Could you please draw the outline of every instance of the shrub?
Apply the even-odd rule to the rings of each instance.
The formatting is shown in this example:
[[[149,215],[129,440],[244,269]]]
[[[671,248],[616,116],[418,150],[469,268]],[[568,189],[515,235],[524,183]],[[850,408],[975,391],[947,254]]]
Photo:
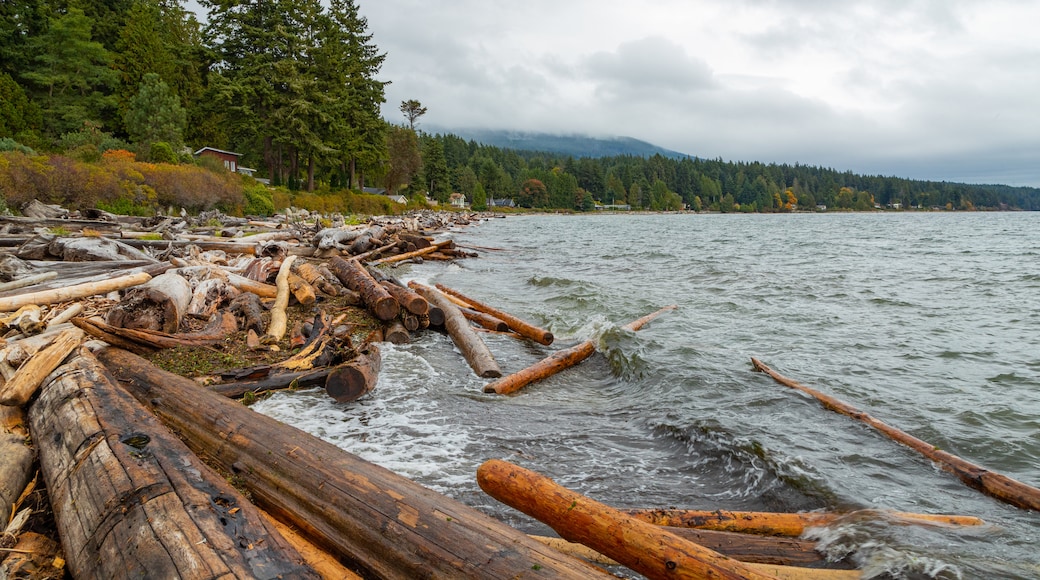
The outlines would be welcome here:
[[[22,144],[9,137],[0,138],[0,152],[13,151],[17,151],[27,155],[35,155],[36,153],[33,149]]]
[[[245,215],[268,216],[273,215],[275,211],[274,201],[271,192],[262,184],[258,184],[243,188],[242,192],[245,200],[243,211]]]
[[[167,163],[174,164],[178,161],[177,157],[169,143],[163,142],[153,142],[150,147],[149,157],[152,162],[157,163]]]

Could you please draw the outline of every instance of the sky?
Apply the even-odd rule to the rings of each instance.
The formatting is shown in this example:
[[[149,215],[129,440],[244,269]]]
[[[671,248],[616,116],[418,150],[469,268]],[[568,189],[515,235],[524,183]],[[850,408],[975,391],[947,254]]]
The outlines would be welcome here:
[[[377,47],[388,55],[378,78],[389,82],[382,114],[392,122],[405,123],[399,107],[403,100],[417,99],[429,110],[418,125],[442,130],[484,128],[602,136],[628,136],[697,157],[812,165],[865,174],[976,183],[1040,186],[1040,1],[1034,0],[641,0],[449,0],[357,0]]]

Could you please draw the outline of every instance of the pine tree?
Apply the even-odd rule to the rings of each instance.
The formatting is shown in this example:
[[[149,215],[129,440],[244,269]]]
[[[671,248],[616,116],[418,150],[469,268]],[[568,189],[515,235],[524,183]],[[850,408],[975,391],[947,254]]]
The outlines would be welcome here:
[[[182,136],[186,121],[186,112],[167,84],[161,80],[158,74],[148,73],[144,77],[138,92],[130,102],[125,121],[131,140],[148,146],[156,142],[165,142],[176,150],[182,144]]]

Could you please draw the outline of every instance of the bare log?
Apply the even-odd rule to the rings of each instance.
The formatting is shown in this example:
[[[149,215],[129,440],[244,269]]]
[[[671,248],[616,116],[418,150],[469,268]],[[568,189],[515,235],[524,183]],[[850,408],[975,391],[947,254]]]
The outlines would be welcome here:
[[[313,286],[301,277],[291,272],[288,275],[289,288],[292,294],[300,304],[305,305],[313,304],[316,300],[316,294]]]
[[[159,330],[169,333],[178,332],[181,319],[187,314],[192,297],[191,285],[185,278],[175,273],[168,272],[153,278],[146,283],[128,290],[120,303],[110,309],[106,317],[106,322],[112,326],[138,329]]]
[[[406,344],[410,342],[411,338],[407,328],[406,328],[402,320],[395,320],[384,326],[384,341],[396,344]]]
[[[489,314],[506,322],[513,331],[532,340],[544,345],[550,345],[554,338],[551,332],[537,327],[514,316],[468,297],[459,292],[440,284],[435,284],[439,290],[463,300],[471,305],[473,309]]]
[[[175,348],[181,346],[204,346],[218,344],[224,341],[227,336],[237,330],[237,323],[233,314],[223,312],[213,315],[202,330],[192,333],[173,334],[141,329],[130,329],[111,326],[98,319],[74,319],[73,323],[92,336],[113,344],[109,339],[116,337],[133,344],[138,348],[152,349]]]
[[[379,283],[397,300],[399,304],[409,312],[416,315],[422,315],[429,313],[429,304],[427,300],[412,290],[394,283],[388,280],[384,280]]]
[[[697,578],[756,579],[773,578],[756,572],[742,563],[687,541],[661,528],[636,519],[608,506],[558,485],[550,479],[518,466],[499,460],[488,460],[477,470],[477,482],[484,491],[496,499],[549,525],[564,539],[584,544],[634,570],[651,578]]]
[[[18,278],[9,282],[0,283],[0,292],[18,289],[30,286],[57,278],[58,272],[52,271]]]
[[[818,566],[825,563],[824,556],[815,550],[816,544],[811,541],[787,537],[779,537],[731,532],[675,527],[658,527],[681,538],[739,561],[788,566]]]
[[[895,428],[844,402],[783,376],[753,357],[752,363],[756,370],[766,373],[779,383],[812,396],[822,403],[825,408],[858,420],[876,429],[890,438],[918,452],[937,464],[944,470],[955,475],[970,487],[1016,507],[1040,511],[1040,489],[1034,487],[967,461]]]
[[[287,318],[286,310],[290,294],[289,281],[289,276],[295,256],[289,256],[283,261],[278,273],[276,286],[278,290],[274,305],[270,313],[270,321],[265,335],[262,339],[262,343],[269,344],[275,344],[280,341],[286,332]]]
[[[718,510],[648,509],[624,509],[625,513],[654,525],[780,536],[800,537],[808,527],[828,526],[840,520],[881,519],[906,524],[976,526],[984,523],[981,519],[971,516],[924,514],[878,510],[859,510],[847,513],[824,512],[776,513]]]
[[[595,341],[589,340],[566,349],[560,350],[539,362],[522,370],[485,385],[484,392],[488,393],[509,394],[517,391],[530,384],[547,378],[561,371],[576,365],[591,356],[595,351]],[[625,325],[621,328],[633,331],[637,331],[658,316],[676,308],[673,304]]]
[[[8,312],[17,310],[23,306],[30,304],[45,305],[79,299],[100,294],[106,294],[113,291],[120,290],[143,284],[150,280],[151,276],[145,272],[131,275],[122,276],[105,281],[81,284],[50,290],[0,298],[0,312]]]
[[[460,310],[466,319],[471,321],[483,328],[497,332],[510,332],[510,326],[500,319],[491,315],[466,307],[460,307]]]
[[[74,329],[70,329],[58,334],[49,345],[36,352],[22,365],[18,369],[12,379],[6,382],[0,390],[0,405],[7,405],[20,406],[26,404],[39,387],[46,376],[56,369],[67,356],[80,344],[82,333]]]
[[[77,302],[47,320],[47,329],[49,330],[61,324],[67,323],[75,317],[80,315],[83,311],[83,305],[81,302]]]
[[[295,529],[282,523],[262,510],[259,511],[267,521],[275,529],[299,552],[309,566],[317,572],[323,580],[364,580],[359,575],[342,565],[336,558],[304,536]]]
[[[297,388],[324,386],[329,375],[337,367],[322,367],[308,370],[277,373],[272,373],[262,378],[251,380],[235,381],[210,385],[207,388],[228,398],[239,398],[248,393],[257,394],[270,391]]]
[[[262,519],[255,507],[192,453],[126,392],[118,388],[88,351],[83,351],[53,375],[29,413],[32,432],[51,434],[38,439],[40,462],[71,573],[75,578],[211,577],[237,578],[316,577],[295,550]]]
[[[218,277],[200,281],[195,285],[186,314],[190,317],[208,319],[219,309],[244,293],[237,289],[224,277]]]
[[[27,337],[39,334],[47,327],[42,321],[42,311],[41,307],[34,304],[30,304],[22,307],[12,314],[7,316],[0,317],[0,327],[5,333],[9,330],[15,330]]]
[[[381,356],[378,346],[370,343],[354,360],[338,367],[329,374],[325,383],[325,389],[329,396],[341,403],[351,402],[370,392],[375,387],[381,367]]]
[[[475,373],[482,378],[489,378],[500,377],[502,373],[496,361],[483,341],[473,330],[457,307],[436,290],[412,281],[408,285],[444,313],[445,320],[444,324],[452,340],[460,350]]]
[[[25,425],[26,419],[24,413],[20,407],[0,405],[0,528],[5,525],[15,503],[32,478],[34,461],[34,453],[27,440],[28,434]]]
[[[262,507],[278,519],[297,528],[336,553],[349,566],[370,576],[389,578],[570,578],[609,577],[592,566],[555,552],[514,529],[478,511],[359,458],[339,448],[212,393],[179,376],[159,370],[142,359],[116,349],[104,349],[97,355],[130,393],[149,406],[198,453],[204,453],[224,469],[235,474]]]
[[[396,299],[371,276],[363,266],[356,260],[345,260],[337,256],[333,256],[328,263],[330,270],[350,289],[359,293],[366,307],[380,320],[391,320],[397,317],[400,311],[400,306]]]

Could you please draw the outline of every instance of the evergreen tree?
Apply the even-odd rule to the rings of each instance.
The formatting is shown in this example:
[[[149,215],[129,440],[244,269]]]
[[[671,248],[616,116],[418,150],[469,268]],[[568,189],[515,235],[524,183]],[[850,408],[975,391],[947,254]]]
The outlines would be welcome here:
[[[475,185],[471,198],[472,200],[471,206],[474,211],[486,211],[488,208],[488,200],[487,195],[483,187],[482,187],[478,181]]]
[[[16,83],[8,73],[4,72],[0,74],[0,138],[13,137],[22,140],[30,140],[34,132],[38,130],[41,122],[40,112],[37,106],[29,101],[21,86]]]
[[[144,77],[138,92],[129,103],[129,108],[125,118],[126,127],[132,141],[149,146],[155,142],[165,142],[175,149],[179,148],[182,142],[182,136],[186,120],[186,113],[177,98],[160,78],[158,74],[148,73]]]

